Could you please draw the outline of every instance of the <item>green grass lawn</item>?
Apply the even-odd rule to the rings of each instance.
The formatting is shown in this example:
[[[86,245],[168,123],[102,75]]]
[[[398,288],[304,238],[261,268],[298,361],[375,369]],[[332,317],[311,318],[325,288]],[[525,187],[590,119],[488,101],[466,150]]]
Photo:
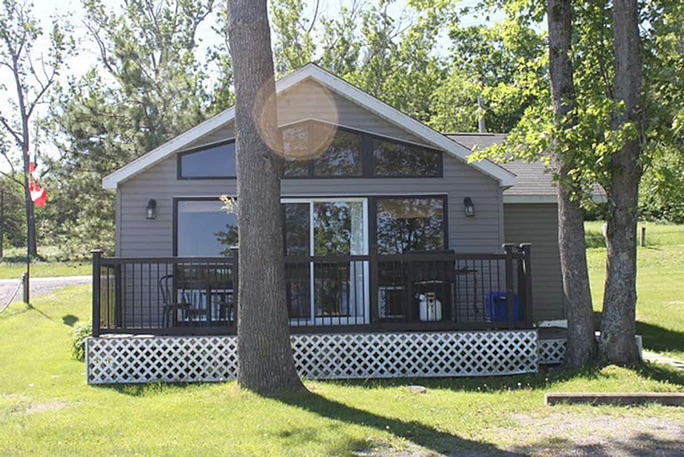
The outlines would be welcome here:
[[[42,256],[40,260],[34,260],[31,264],[31,277],[54,277],[73,276],[92,275],[92,265],[90,261],[76,262],[65,262],[56,260],[55,258],[57,251],[55,247],[40,247],[38,253]],[[0,279],[19,279],[26,270],[26,252],[24,248],[10,248],[4,250],[4,256],[0,261]]]
[[[670,245],[684,245],[684,225],[679,225],[650,222],[639,222],[637,232],[638,242],[641,243],[641,234],[642,227],[646,227],[646,247],[652,247]],[[605,247],[605,243],[603,235],[603,221],[592,221],[590,222],[585,222],[585,226],[587,246],[591,248],[600,247]]]
[[[682,279],[684,275],[684,244],[638,248],[637,298],[637,333],[644,337],[644,347],[649,350],[659,352],[684,361],[684,300]],[[587,253],[595,312],[601,312],[604,292],[606,251],[604,248],[588,249]]]
[[[306,382],[313,395],[300,395],[278,400],[262,398],[238,389],[234,382],[206,385],[158,385],[118,387],[93,387],[85,385],[85,365],[69,358],[72,324],[89,318],[90,288],[85,285],[34,299],[34,309],[15,303],[0,318],[0,455],[161,455],[196,456],[200,455],[347,456],[373,449],[376,455],[432,455],[436,453],[458,454],[472,450],[480,456],[506,449],[528,454],[529,448],[567,445],[563,422],[585,420],[586,426],[575,431],[580,435],[596,433],[596,420],[661,421],[684,424],[684,409],[660,407],[626,408],[578,406],[545,407],[543,398],[546,392],[573,391],[684,391],[684,373],[662,368],[634,371],[612,367],[572,374],[557,369],[535,375],[493,378],[352,382]],[[417,382],[428,387],[426,394],[411,393],[406,387]],[[538,424],[552,435],[536,434],[530,423]]]
[[[35,262],[31,264],[31,277],[54,277],[75,276],[92,275],[92,265],[89,263],[65,262]],[[26,270],[26,264],[14,262],[0,262],[0,279],[19,279]]]

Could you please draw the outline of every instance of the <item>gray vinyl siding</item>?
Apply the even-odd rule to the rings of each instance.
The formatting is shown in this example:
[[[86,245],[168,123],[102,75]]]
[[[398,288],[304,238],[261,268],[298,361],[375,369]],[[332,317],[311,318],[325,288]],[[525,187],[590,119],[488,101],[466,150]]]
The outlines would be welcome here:
[[[444,176],[440,178],[399,178],[299,179],[283,180],[282,193],[283,197],[366,196],[389,195],[444,195],[448,196],[449,248],[465,253],[481,252],[488,253],[501,251],[503,216],[501,209],[501,190],[497,181],[455,158],[444,153]],[[119,202],[117,206],[117,254],[121,256],[169,256],[173,254],[173,198],[186,197],[216,197],[223,194],[236,195],[236,183],[235,179],[205,180],[177,180],[177,156],[171,156],[118,186]],[[377,116],[336,94],[323,98],[312,82],[305,82],[293,88],[279,98],[279,123],[283,125],[308,118],[328,119],[324,113],[330,112],[328,99],[332,100],[337,111],[340,125],[392,138],[418,143],[424,142],[388,121]],[[208,134],[188,148],[234,137],[232,125]],[[145,218],[144,208],[151,197],[157,201],[157,219],[150,221]],[[476,217],[466,218],[463,211],[463,200],[470,196],[476,206]]]
[[[557,204],[505,204],[504,208],[505,224],[505,236],[506,242],[515,243],[532,243],[532,260],[533,294],[534,304],[533,315],[535,320],[549,320],[565,318],[560,260],[557,236],[558,230]]]
[[[286,179],[282,181],[282,197],[298,197],[422,195],[446,195],[448,200],[449,247],[459,252],[498,252],[501,247],[500,227],[502,223],[500,208],[500,194],[498,183],[452,157],[444,156],[444,178],[413,178],[317,179]],[[173,255],[173,198],[192,197],[216,197],[224,194],[236,196],[236,180],[177,180],[177,158],[171,157],[123,184],[119,189],[121,203],[120,213],[117,217],[117,236],[118,256],[139,256],[160,257]],[[470,196],[476,206],[476,217],[465,218],[463,208],[463,198]],[[157,218],[151,221],[146,219],[144,210],[150,197],[157,201]]]

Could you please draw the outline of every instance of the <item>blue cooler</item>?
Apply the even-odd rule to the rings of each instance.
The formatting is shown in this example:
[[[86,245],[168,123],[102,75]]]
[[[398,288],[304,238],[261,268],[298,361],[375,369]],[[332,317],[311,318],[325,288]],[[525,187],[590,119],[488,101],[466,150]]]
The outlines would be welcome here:
[[[507,296],[507,292],[503,291],[490,291],[487,296],[486,303],[486,313],[490,321],[495,322],[509,322]],[[520,304],[518,295],[513,295],[515,321],[521,320]]]

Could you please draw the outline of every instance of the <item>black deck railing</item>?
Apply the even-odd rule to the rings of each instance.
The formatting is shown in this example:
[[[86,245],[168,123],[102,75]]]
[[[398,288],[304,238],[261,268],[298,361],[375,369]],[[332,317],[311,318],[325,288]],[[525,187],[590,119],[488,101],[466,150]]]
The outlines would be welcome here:
[[[411,331],[532,328],[532,281],[529,245],[514,246],[507,244],[501,254],[459,254],[449,251],[414,252],[398,255],[379,255],[375,248],[367,255],[285,257],[286,297],[292,332]],[[183,335],[235,334],[237,327],[238,252],[236,248],[229,257],[209,258],[137,258],[103,257],[100,251],[93,251],[93,332],[95,336],[109,333]]]

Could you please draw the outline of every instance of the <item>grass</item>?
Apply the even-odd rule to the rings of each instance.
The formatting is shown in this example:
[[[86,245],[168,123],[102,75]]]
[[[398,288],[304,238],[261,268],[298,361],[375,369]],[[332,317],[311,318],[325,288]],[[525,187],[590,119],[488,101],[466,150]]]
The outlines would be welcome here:
[[[56,260],[57,249],[53,247],[39,247],[40,260],[33,260],[31,264],[31,277],[54,277],[73,276],[92,275],[92,266],[90,261],[78,262],[65,262]],[[0,279],[19,279],[26,270],[26,252],[24,248],[5,248],[3,259],[0,259]]]
[[[641,242],[641,234],[642,227],[646,227],[646,247],[654,247],[670,245],[684,245],[684,225],[678,225],[662,223],[648,222],[640,222],[638,225],[638,241]],[[591,248],[605,247],[605,242],[603,234],[603,221],[592,221],[590,222],[585,222],[585,226],[587,246]]]
[[[684,361],[684,300],[681,289],[682,265],[684,258],[684,225],[661,224],[642,222],[639,227],[646,226],[647,247],[638,247],[637,299],[637,333],[643,335],[644,348]],[[587,255],[595,313],[601,313],[604,292],[606,252],[605,247],[587,249]],[[593,246],[599,244],[604,246],[602,231],[603,222],[585,222],[588,244],[592,238],[601,237],[601,243],[593,242]]]
[[[558,370],[528,376],[442,380],[415,380],[359,382],[306,382],[312,394],[276,399],[263,398],[238,389],[234,382],[208,385],[161,385],[105,387],[85,386],[85,365],[70,358],[69,347],[74,323],[89,318],[90,288],[84,285],[35,299],[34,308],[14,303],[0,318],[0,455],[200,455],[347,456],[373,449],[376,455],[400,455],[473,452],[482,455],[494,454],[504,449],[527,453],[531,447],[559,443],[567,437],[560,424],[573,419],[587,421],[586,434],[595,434],[596,419],[684,422],[684,409],[659,407],[632,408],[568,406],[550,408],[543,406],[544,393],[566,391],[684,392],[684,373],[662,368],[650,368],[639,371],[610,367],[575,373]],[[550,437],[529,433],[529,420],[543,424],[554,422]],[[412,394],[406,387],[417,382],[429,388],[426,394]]]
[[[682,294],[682,262],[684,258],[684,244],[677,246],[661,246],[638,248],[637,298],[637,333],[643,335],[644,348],[684,361],[684,298]],[[604,293],[606,250],[601,248],[587,250],[594,311],[601,312]]]

